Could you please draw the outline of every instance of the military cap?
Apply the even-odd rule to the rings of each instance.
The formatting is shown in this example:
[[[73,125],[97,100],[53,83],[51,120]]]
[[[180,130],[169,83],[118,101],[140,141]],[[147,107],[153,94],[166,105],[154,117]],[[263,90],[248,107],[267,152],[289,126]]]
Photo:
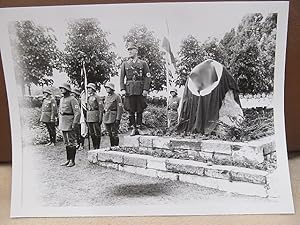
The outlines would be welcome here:
[[[176,92],[174,93],[178,94],[178,92],[176,88],[171,88],[170,90],[170,94],[172,92]]]
[[[112,83],[106,83],[104,87],[107,88],[109,88],[114,91],[115,89],[115,85]]]
[[[81,93],[81,90],[78,88],[74,88],[73,87],[72,92],[78,95],[82,94]]]
[[[89,83],[87,86],[87,88],[92,88],[95,92],[96,90],[96,85],[93,83]]]
[[[138,49],[138,47],[132,42],[128,42],[127,45],[127,50],[134,49]]]
[[[50,88],[46,88],[43,90],[43,94],[44,93],[52,94],[52,92]]]
[[[66,90],[71,92],[71,87],[69,83],[64,83],[60,85],[59,88],[63,88],[66,89]]]

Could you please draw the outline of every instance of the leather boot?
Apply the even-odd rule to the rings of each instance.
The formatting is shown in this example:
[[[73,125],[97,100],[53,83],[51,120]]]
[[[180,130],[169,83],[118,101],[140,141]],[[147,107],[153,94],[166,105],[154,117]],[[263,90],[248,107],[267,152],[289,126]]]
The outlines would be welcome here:
[[[70,154],[71,152],[70,156],[70,160],[67,166],[67,167],[71,167],[75,166],[75,162],[76,148],[77,147],[73,146],[71,147],[70,148]]]
[[[134,127],[131,132],[130,135],[131,136],[135,136],[136,134],[136,128]]]
[[[60,165],[62,166],[67,166],[69,164],[70,160],[70,146],[66,146],[67,161],[65,161],[65,162]]]

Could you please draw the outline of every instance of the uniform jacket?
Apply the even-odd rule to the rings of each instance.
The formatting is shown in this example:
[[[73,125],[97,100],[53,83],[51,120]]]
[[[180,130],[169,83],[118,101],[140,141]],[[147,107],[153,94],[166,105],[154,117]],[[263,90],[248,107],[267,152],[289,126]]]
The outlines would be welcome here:
[[[78,102],[79,108],[80,110],[81,108],[81,101],[80,97],[78,98],[75,97]],[[81,110],[79,116],[77,123],[78,124],[80,124],[81,114]]]
[[[102,121],[104,109],[103,102],[100,97],[96,94],[94,94],[87,97],[87,113],[86,122],[97,122],[101,123]]]
[[[49,96],[43,100],[41,111],[42,111],[40,121],[45,123],[50,122],[55,122],[55,118],[57,115],[57,104],[53,96]]]
[[[60,101],[59,108],[59,117],[60,115],[59,124],[59,129],[63,131],[71,131],[75,124],[79,122],[80,116],[80,110],[78,102],[75,97],[71,96],[66,96],[68,97],[62,97]]]
[[[114,93],[109,95],[105,98],[104,108],[103,123],[106,124],[114,123],[117,120],[121,120],[121,118],[123,111],[122,101],[120,96]]]
[[[174,97],[170,97],[168,100],[167,106],[168,110],[177,111],[178,107],[179,107],[180,101],[181,100],[180,97],[176,96]]]
[[[131,59],[125,61],[121,66],[120,85],[120,89],[126,91],[126,95],[130,96],[135,95],[142,95],[143,90],[149,91],[151,82],[150,75],[150,71],[148,65],[145,61],[138,59],[135,62]],[[126,82],[125,80],[126,77]]]

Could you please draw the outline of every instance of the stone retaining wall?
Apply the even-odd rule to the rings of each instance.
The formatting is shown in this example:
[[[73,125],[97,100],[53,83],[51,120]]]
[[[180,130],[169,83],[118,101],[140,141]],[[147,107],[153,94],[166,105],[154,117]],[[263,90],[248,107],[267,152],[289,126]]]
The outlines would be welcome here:
[[[227,165],[258,169],[263,170],[267,170],[267,168],[271,162],[274,169],[276,166],[276,153],[274,137],[269,137],[258,140],[245,143],[214,140],[202,140],[177,138],[150,136],[125,136],[120,145],[119,151],[165,158],[186,159],[207,163],[208,162],[218,165]]]
[[[270,185],[271,183],[272,175],[270,172],[261,170],[238,167],[231,165],[213,165],[209,163],[191,160],[168,158],[164,158],[138,154],[113,151],[106,149],[101,149],[97,150],[92,150],[88,152],[88,161],[103,167],[111,168],[127,172],[148,176],[174,180],[191,183],[220,190],[236,193],[264,197],[277,197]],[[149,146],[149,144],[162,147],[167,143],[155,141],[150,138],[139,138],[139,142],[134,143],[138,146],[144,145]],[[173,147],[177,146],[181,146],[185,143],[178,144],[178,142],[170,142],[174,144]],[[188,150],[193,151],[199,148],[198,143],[193,145],[194,150]],[[222,150],[227,154],[229,151],[227,148]],[[131,141],[137,139],[131,138]]]

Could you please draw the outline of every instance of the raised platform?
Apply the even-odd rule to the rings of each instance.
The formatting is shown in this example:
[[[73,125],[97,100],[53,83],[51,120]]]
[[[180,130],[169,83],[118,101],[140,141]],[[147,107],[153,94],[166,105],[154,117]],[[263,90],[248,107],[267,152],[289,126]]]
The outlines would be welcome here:
[[[215,140],[203,140],[176,138],[149,136],[123,136],[119,147],[112,150],[108,149],[91,150],[88,154],[88,160],[92,163],[105,167],[113,168],[118,170],[147,176],[163,178],[197,184],[203,186],[236,193],[264,197],[276,197],[275,189],[272,185],[272,179],[275,175],[276,167],[276,154],[274,141],[272,137],[246,143],[231,142]]]
[[[223,165],[211,165],[210,163],[206,163],[190,160],[161,158],[145,155],[133,154],[115,151],[111,151],[106,149],[90,150],[88,156],[89,162],[104,167],[141,175],[161,178],[181,181],[230,192],[248,195],[264,197],[276,197],[270,187],[272,176],[269,172],[260,170],[244,168],[240,167]]]

